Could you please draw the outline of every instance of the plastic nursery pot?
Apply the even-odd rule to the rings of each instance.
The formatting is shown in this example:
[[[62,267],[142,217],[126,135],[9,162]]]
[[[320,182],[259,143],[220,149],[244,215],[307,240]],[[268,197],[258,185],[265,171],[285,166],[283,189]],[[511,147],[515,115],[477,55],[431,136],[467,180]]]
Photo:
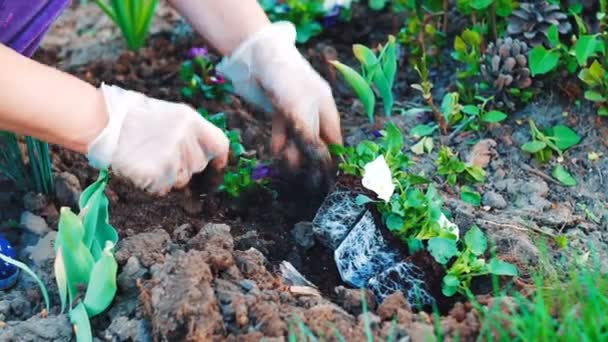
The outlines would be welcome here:
[[[399,260],[401,255],[401,251],[389,243],[377,226],[373,215],[370,211],[366,211],[334,252],[334,258],[342,280],[350,285],[358,288],[365,287],[370,279],[386,269],[396,264]]]
[[[370,279],[368,283],[368,287],[374,294],[380,302],[394,292],[401,291],[411,307],[419,308],[432,306],[435,302],[435,300],[428,290],[425,282],[424,272],[417,266],[410,262],[403,261],[396,264],[378,274]]]
[[[18,278],[19,274],[19,269],[15,266],[0,260],[0,290],[4,290],[9,288],[13,286],[16,282]],[[0,253],[13,259],[16,259],[16,253],[10,244],[4,237],[0,235]]]
[[[325,246],[332,250],[336,249],[349,233],[351,229],[361,218],[366,209],[355,202],[358,193],[340,188],[336,188],[327,196],[317,212],[313,220],[313,231],[318,240]]]

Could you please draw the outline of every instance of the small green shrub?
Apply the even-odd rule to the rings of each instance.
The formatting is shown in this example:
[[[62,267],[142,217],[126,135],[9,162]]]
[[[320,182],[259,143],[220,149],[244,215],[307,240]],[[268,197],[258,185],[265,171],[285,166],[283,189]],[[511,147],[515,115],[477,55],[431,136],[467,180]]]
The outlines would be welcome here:
[[[104,11],[121,30],[124,38],[129,49],[133,51],[137,51],[144,45],[153,16],[159,0],[109,0],[109,4],[106,0],[94,0],[99,7]]]

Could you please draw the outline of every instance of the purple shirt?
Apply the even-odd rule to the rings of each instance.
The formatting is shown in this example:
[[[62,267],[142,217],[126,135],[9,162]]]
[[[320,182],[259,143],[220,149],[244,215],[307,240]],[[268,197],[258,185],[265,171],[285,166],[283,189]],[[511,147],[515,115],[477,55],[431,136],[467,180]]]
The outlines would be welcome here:
[[[51,25],[68,5],[70,4],[71,0],[0,0],[0,43],[10,47],[20,53],[29,57],[33,54],[38,47],[44,35],[49,29]]]

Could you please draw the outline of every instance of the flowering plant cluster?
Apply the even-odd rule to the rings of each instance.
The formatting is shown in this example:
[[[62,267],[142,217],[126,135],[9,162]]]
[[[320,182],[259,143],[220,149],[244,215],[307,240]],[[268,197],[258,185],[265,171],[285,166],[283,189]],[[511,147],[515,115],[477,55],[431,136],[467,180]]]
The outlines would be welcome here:
[[[514,266],[494,258],[487,265],[483,256],[486,250],[485,237],[479,228],[471,228],[462,242],[459,238],[460,234],[459,227],[449,220],[442,210],[442,199],[429,179],[408,171],[411,162],[403,152],[404,142],[402,132],[392,123],[388,123],[381,133],[381,137],[375,141],[363,141],[354,147],[332,146],[332,152],[341,159],[339,169],[346,174],[361,177],[361,183],[364,188],[374,193],[377,199],[361,194],[356,198],[359,205],[374,204],[388,230],[399,239],[407,243],[411,254],[425,247],[439,264],[446,266],[446,275],[443,282],[443,293],[447,296],[451,296],[458,292],[466,292],[473,277],[486,274],[507,275],[516,275],[517,271]]]
[[[350,7],[352,0],[260,0],[259,2],[272,21],[290,21],[296,26],[297,34],[296,39],[298,43],[303,43],[307,41],[311,38],[320,34],[324,27],[328,27],[334,25],[338,20],[350,20]]]
[[[192,98],[201,93],[208,100],[215,99],[225,101],[229,99],[228,95],[232,89],[232,85],[216,69],[216,65],[212,60],[207,49],[203,47],[194,47],[189,50],[188,54],[189,60],[182,63],[180,70],[180,79],[187,84],[181,90],[181,94],[187,98]]]

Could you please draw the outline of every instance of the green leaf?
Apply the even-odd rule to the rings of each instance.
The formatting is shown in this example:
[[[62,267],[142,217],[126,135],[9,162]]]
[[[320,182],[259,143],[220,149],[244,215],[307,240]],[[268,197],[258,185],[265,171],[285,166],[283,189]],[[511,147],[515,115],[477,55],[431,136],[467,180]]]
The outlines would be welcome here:
[[[585,99],[586,99],[593,102],[606,102],[607,100],[607,98],[598,92],[594,90],[586,90],[584,94]]]
[[[390,231],[397,232],[403,229],[404,223],[404,221],[402,217],[396,214],[390,213],[386,219],[386,223],[387,227]]]
[[[446,297],[450,297],[454,295],[458,290],[460,283],[460,281],[456,276],[448,274],[443,277],[442,284],[442,292]]]
[[[435,124],[421,124],[414,127],[409,131],[410,135],[416,138],[418,138],[432,135],[438,128],[439,127]]]
[[[568,186],[573,186],[577,185],[577,181],[561,164],[557,164],[552,173],[552,176],[562,183],[563,185]]]
[[[369,0],[369,7],[373,10],[380,10],[384,8],[387,2],[387,0]]]
[[[529,56],[530,69],[533,76],[545,74],[555,69],[559,61],[560,56],[558,52],[553,51],[545,49],[542,45],[538,45],[531,50]]]
[[[368,203],[375,202],[374,200],[365,195],[360,194],[356,197],[355,201],[357,205],[364,205]]]
[[[461,199],[465,202],[477,207],[481,205],[481,195],[472,188],[468,186],[464,186],[462,187],[461,188]]]
[[[580,71],[579,77],[583,82],[592,87],[597,86],[603,83],[603,80],[605,76],[605,71],[600,63],[596,59],[589,68],[585,68]]]
[[[68,297],[68,288],[67,275],[65,270],[65,266],[63,260],[61,249],[56,252],[56,256],[54,262],[54,273],[59,294],[60,298],[61,309],[61,313],[63,313],[65,309],[67,303]]]
[[[389,87],[392,89],[394,82],[397,70],[397,60],[396,45],[395,36],[389,35],[387,44],[385,48],[382,60],[382,69],[385,75],[386,79],[389,83]]]
[[[489,272],[495,275],[510,276],[514,277],[518,275],[518,271],[516,266],[507,262],[505,262],[494,257],[487,265]]]
[[[557,25],[552,25],[547,31],[547,35],[549,42],[552,47],[556,47],[560,42],[559,38],[559,34]]]
[[[482,10],[487,8],[495,1],[493,0],[472,0],[470,4],[471,7],[476,10]]]
[[[371,88],[362,76],[354,70],[348,66],[341,63],[337,61],[332,61],[331,63],[343,76],[347,82],[355,92],[358,97],[362,103],[365,109],[370,122],[374,122],[374,117],[375,97]]]
[[[462,112],[463,112],[469,115],[473,115],[474,116],[479,115],[480,111],[478,107],[474,105],[465,105],[464,107],[463,105]]]
[[[487,112],[482,115],[481,120],[487,123],[494,123],[502,121],[507,118],[506,114],[500,111],[494,110],[490,110],[492,111]]]
[[[112,250],[114,246],[112,242],[108,241],[103,251],[103,255],[95,264],[92,270],[91,279],[84,298],[84,303],[89,317],[93,317],[104,311],[111,303],[116,293],[117,288],[116,279],[117,270],[118,266],[113,254]]]
[[[438,263],[445,265],[452,257],[457,256],[459,252],[457,246],[457,240],[440,237],[435,237],[428,240],[428,250]]]
[[[555,138],[555,144],[559,149],[563,151],[576,145],[581,141],[581,137],[573,130],[567,126],[563,125],[557,125],[552,128],[553,135]]]
[[[67,277],[68,290],[72,298],[76,293],[77,285],[82,284],[88,284],[90,277],[90,273],[94,263],[93,257],[82,241],[84,234],[84,230],[80,218],[76,215],[67,207],[63,207],[60,211],[59,226],[56,242],[56,249],[61,249],[64,264]]]
[[[481,230],[478,226],[474,225],[469,230],[465,235],[464,239],[467,246],[473,253],[477,256],[484,254],[487,248],[487,240],[485,236]]]
[[[88,318],[87,312],[83,303],[79,303],[74,309],[69,312],[70,321],[74,327],[77,342],[92,342],[93,340],[89,317]]]
[[[574,47],[576,58],[580,66],[585,66],[589,58],[594,55],[597,47],[598,41],[594,35],[581,35],[578,39]]]
[[[390,154],[396,154],[400,153],[403,147],[404,143],[404,138],[402,133],[400,129],[392,122],[388,122],[385,128],[386,134],[385,139],[387,152]]]
[[[547,147],[546,143],[540,141],[535,140],[524,144],[521,148],[525,151],[529,153],[536,153],[542,150]]]
[[[454,50],[458,52],[465,53],[467,52],[467,46],[463,39],[459,36],[456,36],[454,42]]]

